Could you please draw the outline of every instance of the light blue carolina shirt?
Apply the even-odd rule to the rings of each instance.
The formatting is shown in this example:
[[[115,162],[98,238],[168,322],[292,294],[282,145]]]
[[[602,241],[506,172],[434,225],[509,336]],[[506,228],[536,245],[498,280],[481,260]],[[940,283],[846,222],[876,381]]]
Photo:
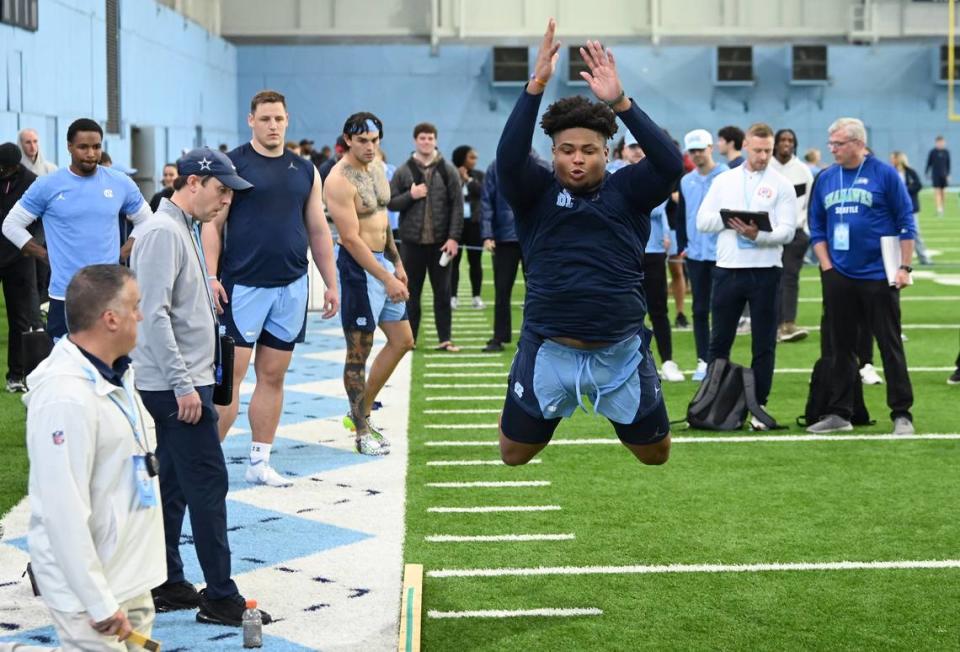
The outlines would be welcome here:
[[[704,177],[695,169],[682,177],[680,186],[685,208],[687,244],[686,250],[688,259],[699,261],[716,261],[718,233],[702,233],[697,230],[696,219],[699,208],[715,177],[729,169],[727,165],[720,163],[715,166],[713,170]]]
[[[652,210],[650,217],[651,227],[648,241],[645,249],[645,253],[666,253],[663,244],[664,234],[670,234],[669,225],[666,210],[667,201],[665,201]],[[671,234],[671,248],[673,237]]]
[[[51,267],[49,293],[52,298],[63,300],[69,281],[81,267],[96,264],[115,264],[119,262],[120,245],[117,221],[120,214],[133,215],[146,203],[137,186],[125,173],[98,165],[97,171],[89,177],[78,176],[65,167],[36,180],[19,201],[21,206],[32,215],[42,220]]]

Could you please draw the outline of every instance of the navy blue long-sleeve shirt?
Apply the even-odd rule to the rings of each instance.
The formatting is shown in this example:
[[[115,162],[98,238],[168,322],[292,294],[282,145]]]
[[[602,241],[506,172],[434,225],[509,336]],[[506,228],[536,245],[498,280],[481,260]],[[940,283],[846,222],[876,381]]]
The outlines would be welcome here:
[[[574,192],[562,186],[552,172],[537,164],[529,155],[541,96],[523,92],[506,124],[498,146],[496,162],[500,189],[513,209],[525,267],[526,289],[523,327],[542,337],[568,337],[591,342],[618,342],[641,331],[647,305],[641,284],[643,255],[650,230],[649,212],[666,199],[683,170],[682,156],[664,131],[634,104],[619,115],[647,156],[643,161],[606,175],[599,186],[587,192]]]

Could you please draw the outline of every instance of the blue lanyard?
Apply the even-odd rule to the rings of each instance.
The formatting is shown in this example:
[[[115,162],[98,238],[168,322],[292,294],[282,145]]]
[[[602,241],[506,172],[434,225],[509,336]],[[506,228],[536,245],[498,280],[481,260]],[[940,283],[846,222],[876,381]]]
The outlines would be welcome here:
[[[118,407],[125,417],[130,425],[135,439],[141,450],[145,450],[140,438],[140,433],[139,420],[134,412],[136,405],[135,398],[127,385],[123,382],[123,388],[132,407],[129,409],[116,397],[112,391],[108,396],[113,403]]]
[[[845,204],[845,196],[843,180],[844,169],[841,165],[839,168],[840,172],[839,178],[840,200],[840,206],[842,210]],[[858,168],[850,185],[846,190],[848,192],[852,190],[859,176],[866,159],[865,157]],[[841,223],[844,223],[844,211],[841,210],[838,216]]]

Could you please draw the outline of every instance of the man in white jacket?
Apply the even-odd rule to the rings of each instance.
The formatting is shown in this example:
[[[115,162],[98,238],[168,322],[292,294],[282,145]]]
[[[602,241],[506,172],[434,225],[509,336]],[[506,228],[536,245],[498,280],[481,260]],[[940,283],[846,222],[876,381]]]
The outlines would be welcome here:
[[[773,153],[774,133],[767,124],[757,123],[749,128],[745,142],[746,163],[716,177],[701,205],[697,217],[697,228],[702,232],[719,232],[716,267],[714,271],[711,309],[712,329],[708,363],[718,358],[729,358],[739,320],[745,305],[749,304],[752,321],[752,367],[756,380],[756,393],[759,404],[765,405],[772,386],[777,337],[779,292],[783,245],[794,240],[796,227],[796,194],[791,182],[768,165]],[[733,219],[726,228],[720,214],[721,209],[768,213],[772,231],[760,231],[756,224]]]
[[[28,408],[27,443],[30,463],[29,498],[31,513],[28,541],[32,567],[43,600],[47,606],[64,650],[132,650],[141,648],[122,643],[133,629],[149,637],[155,616],[150,590],[165,580],[164,537],[156,473],[155,440],[136,392],[128,353],[135,347],[140,312],[138,287],[130,270],[117,265],[92,265],[79,270],[66,288],[65,309],[70,334],[59,341],[50,356],[28,377],[30,391],[23,399]]]

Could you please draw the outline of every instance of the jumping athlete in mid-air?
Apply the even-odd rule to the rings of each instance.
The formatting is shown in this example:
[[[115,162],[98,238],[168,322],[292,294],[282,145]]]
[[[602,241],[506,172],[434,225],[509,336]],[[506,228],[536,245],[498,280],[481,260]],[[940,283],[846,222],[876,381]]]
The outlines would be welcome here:
[[[503,193],[514,210],[525,267],[527,290],[522,331],[510,376],[499,432],[502,461],[510,465],[525,464],[547,445],[562,417],[570,417],[587,394],[596,412],[608,417],[622,443],[644,464],[662,464],[668,459],[670,445],[669,422],[643,324],[647,304],[641,284],[643,253],[650,230],[650,211],[666,199],[683,170],[682,157],[666,133],[624,94],[612,53],[591,40],[579,51],[590,71],[580,73],[600,103],[574,96],[550,104],[540,123],[553,142],[553,172],[542,168],[529,155],[542,92],[555,70],[560,43],[554,39],[556,24],[551,18],[538,53],[534,75],[522,93],[504,129],[497,149],[497,172]],[[647,156],[643,161],[606,174],[607,142],[617,130],[616,117],[626,125]]]

